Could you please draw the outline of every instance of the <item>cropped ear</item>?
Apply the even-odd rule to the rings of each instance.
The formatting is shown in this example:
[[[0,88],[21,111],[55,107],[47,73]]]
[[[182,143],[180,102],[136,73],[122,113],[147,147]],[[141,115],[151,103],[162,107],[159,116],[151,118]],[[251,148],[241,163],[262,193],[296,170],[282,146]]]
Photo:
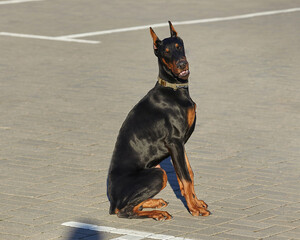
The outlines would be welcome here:
[[[161,43],[161,41],[157,36],[156,34],[150,26],[150,33],[152,37],[153,41],[153,47],[155,51],[156,51]]]
[[[177,37],[177,33],[172,24],[171,21],[168,21],[169,24],[171,37]]]

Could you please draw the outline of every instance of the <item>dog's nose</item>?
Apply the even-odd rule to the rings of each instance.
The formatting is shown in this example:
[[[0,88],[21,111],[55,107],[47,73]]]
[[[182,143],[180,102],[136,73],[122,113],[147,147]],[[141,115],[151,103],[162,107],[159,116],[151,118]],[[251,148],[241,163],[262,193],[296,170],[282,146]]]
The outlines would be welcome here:
[[[188,63],[186,60],[182,60],[177,63],[177,68],[181,69],[185,69]]]

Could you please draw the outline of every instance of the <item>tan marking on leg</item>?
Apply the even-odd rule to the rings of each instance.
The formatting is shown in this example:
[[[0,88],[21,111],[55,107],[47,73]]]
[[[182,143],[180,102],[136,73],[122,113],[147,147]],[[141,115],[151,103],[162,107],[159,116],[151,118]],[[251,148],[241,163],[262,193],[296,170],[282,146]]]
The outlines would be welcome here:
[[[206,216],[210,215],[210,212],[206,210],[207,209],[203,207],[198,205],[197,203],[195,194],[193,194],[193,186],[191,182],[184,180],[183,179],[184,191],[184,196],[186,200],[188,207],[190,211],[193,216],[198,216],[201,214],[202,216]]]
[[[144,208],[160,208],[165,207],[169,204],[167,202],[162,199],[150,199],[146,200],[140,204],[138,205],[140,209],[141,207]]]
[[[168,220],[172,219],[172,217],[169,213],[165,211],[154,210],[152,211],[139,211],[135,212],[136,215],[140,217],[145,217],[152,218],[158,221],[161,221]]]
[[[187,156],[186,151],[185,153],[185,158],[187,166],[192,182],[192,187],[191,185],[192,189],[191,188],[192,192],[192,193],[198,206],[203,207],[206,209],[207,208],[207,204],[202,200],[199,200],[196,195],[194,188],[194,174],[191,167],[190,163]]]
[[[185,197],[189,211],[194,216],[200,216],[198,215],[206,216],[210,215],[210,213],[207,209],[206,210],[207,206],[202,200],[198,200],[195,193],[194,186],[194,175],[187,157],[186,152],[185,153],[185,158],[186,164],[191,180],[191,181],[186,180],[184,179],[180,179],[177,174],[177,177],[178,181],[181,192],[181,194]]]
[[[156,210],[150,211],[141,211],[140,209],[143,205],[144,204],[149,207],[150,207],[151,204],[151,208],[161,202],[160,199],[148,199],[134,207],[133,210],[134,214],[138,217],[145,217],[152,218],[159,221],[168,220],[169,220],[173,217],[168,213],[169,212]]]
[[[163,185],[161,190],[162,190],[166,187],[168,180],[168,179],[167,175],[164,169],[162,169],[163,173],[164,173],[163,176]]]
[[[162,190],[166,187],[167,183],[168,180],[167,175],[164,169],[163,170],[159,164],[154,167],[156,168],[160,168],[163,172],[163,185],[161,190]]]
[[[176,174],[179,186],[181,193],[182,196],[184,196],[184,192],[183,185],[177,174]]]

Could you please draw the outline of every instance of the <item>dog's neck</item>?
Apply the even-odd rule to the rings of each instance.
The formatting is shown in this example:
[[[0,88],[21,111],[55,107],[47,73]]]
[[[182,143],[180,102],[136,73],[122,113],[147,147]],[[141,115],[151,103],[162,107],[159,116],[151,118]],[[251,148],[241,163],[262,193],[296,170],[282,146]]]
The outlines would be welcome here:
[[[166,87],[171,88],[175,91],[181,88],[188,88],[188,82],[186,83],[171,83],[163,79],[158,76],[158,83],[162,86]]]
[[[176,90],[180,88],[188,88],[188,80],[185,80],[174,77],[171,72],[170,73],[166,72],[166,71],[163,66],[159,63],[159,67],[158,82],[161,86],[173,88],[171,89]]]

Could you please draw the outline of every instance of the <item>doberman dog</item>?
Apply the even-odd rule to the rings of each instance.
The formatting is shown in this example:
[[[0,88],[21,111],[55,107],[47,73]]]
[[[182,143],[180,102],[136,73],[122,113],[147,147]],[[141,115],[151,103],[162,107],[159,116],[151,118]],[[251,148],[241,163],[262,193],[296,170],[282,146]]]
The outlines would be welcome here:
[[[181,193],[185,197],[189,211],[194,216],[208,216],[210,213],[205,202],[197,199],[194,188],[194,175],[187,157],[184,146],[194,130],[196,118],[196,105],[190,97],[188,88],[189,66],[185,54],[183,40],[179,38],[171,22],[169,22],[171,36],[161,41],[150,26],[150,31],[153,41],[154,52],[158,59],[159,71],[158,82],[136,106],[130,111],[119,132],[108,173],[108,197],[110,201],[110,214],[115,214],[119,217],[130,218],[152,218],[156,220],[167,220],[173,218],[168,212],[156,210],[148,211],[141,211],[145,208],[159,208],[167,206],[167,201],[152,198],[167,186],[167,174],[159,165],[163,160],[170,156],[176,173]]]

